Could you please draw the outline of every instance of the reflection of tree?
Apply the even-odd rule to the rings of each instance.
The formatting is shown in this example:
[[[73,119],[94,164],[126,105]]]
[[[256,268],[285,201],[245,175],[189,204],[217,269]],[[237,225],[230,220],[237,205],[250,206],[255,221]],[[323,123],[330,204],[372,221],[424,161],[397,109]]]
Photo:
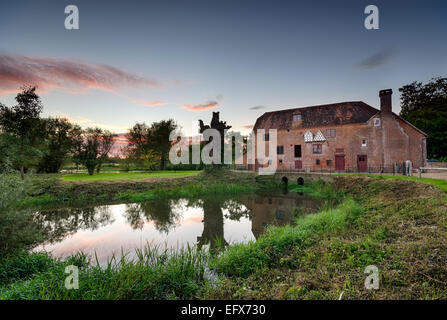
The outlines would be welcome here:
[[[222,209],[221,202],[216,199],[204,199],[203,201],[204,227],[202,235],[197,238],[198,242],[198,247],[200,248],[204,245],[210,243],[210,249],[212,250],[218,247],[227,245],[224,238],[224,221]]]
[[[113,222],[109,206],[98,206],[100,207],[76,208],[69,208],[49,210],[41,211],[33,215],[33,219],[39,226],[45,236],[50,242],[59,241],[69,233],[87,229],[91,230],[95,230],[101,227],[109,224]]]
[[[224,202],[222,207],[228,211],[227,215],[226,213],[224,218],[228,219],[238,221],[242,218],[250,218],[251,216],[251,210],[246,207],[241,203],[238,202],[234,200],[228,200]]]
[[[176,203],[175,201],[167,199],[161,199],[161,200],[145,202],[136,204],[130,204],[126,205],[125,215],[130,225],[135,229],[142,229],[144,225],[145,220],[153,221],[157,230],[163,232],[167,233],[177,225],[181,212],[177,212],[172,209]]]

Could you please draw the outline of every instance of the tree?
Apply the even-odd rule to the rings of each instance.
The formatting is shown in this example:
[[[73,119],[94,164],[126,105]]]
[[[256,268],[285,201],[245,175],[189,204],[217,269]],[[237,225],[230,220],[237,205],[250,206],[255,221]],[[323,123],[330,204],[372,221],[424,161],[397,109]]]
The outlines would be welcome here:
[[[427,144],[427,151],[428,157],[438,158],[447,156],[447,78],[433,78],[426,85],[421,82],[416,82],[406,85],[398,89],[401,93],[401,108],[400,116],[414,125],[428,135]]]
[[[67,119],[59,118],[49,118],[44,120],[45,124],[45,149],[43,153],[43,156],[40,161],[38,167],[38,172],[57,173],[61,168],[68,157],[70,152],[73,148],[78,132],[81,130],[79,126],[71,124]]]
[[[153,167],[153,163],[157,159],[160,165],[160,169],[164,170],[166,166],[166,161],[172,143],[170,140],[170,133],[178,127],[173,119],[169,119],[158,122],[154,122],[150,127],[144,123],[137,123],[129,131],[126,135],[128,141],[127,154],[132,158],[136,159],[138,162],[146,167]]]
[[[100,173],[101,168],[104,161],[107,159],[110,152],[114,144],[114,140],[116,135],[108,131],[104,131],[100,141],[100,150],[98,160],[97,169],[96,167],[97,173]]]
[[[43,123],[39,117],[43,107],[39,97],[36,93],[36,87],[25,86],[15,99],[18,104],[10,108],[0,104],[0,127],[4,133],[9,135],[17,140],[16,152],[13,153],[20,169],[21,179],[24,180],[25,166],[29,164],[34,160],[36,155],[39,151],[36,147],[38,142],[41,137]]]
[[[168,120],[163,120],[159,122],[154,122],[151,126],[150,131],[151,133],[149,142],[150,148],[158,154],[160,158],[160,169],[164,171],[166,164],[166,160],[173,142],[170,141],[170,135],[172,131],[176,130],[178,126],[172,118]]]
[[[212,119],[210,125],[204,125],[203,121],[199,120],[200,133],[204,133],[206,129],[214,129],[218,131],[220,135],[220,142],[221,148],[220,163],[218,164],[214,164],[210,167],[213,168],[221,168],[224,161],[224,153],[225,131],[231,128],[231,126],[227,125],[225,121],[220,121],[219,116],[219,112],[213,112]],[[206,144],[210,143],[213,139],[209,139],[211,140],[204,144]]]
[[[140,165],[144,165],[145,159],[149,153],[151,147],[150,146],[149,142],[151,138],[151,132],[150,128],[144,123],[137,123],[130,129],[126,135],[128,142],[126,149],[126,153],[130,159],[137,161]]]
[[[114,134],[106,130],[103,131],[99,128],[88,128],[79,135],[74,138],[74,145],[73,149],[75,153],[74,157],[78,162],[82,164],[87,168],[89,175],[93,175],[98,166],[100,167],[110,151],[114,143]]]

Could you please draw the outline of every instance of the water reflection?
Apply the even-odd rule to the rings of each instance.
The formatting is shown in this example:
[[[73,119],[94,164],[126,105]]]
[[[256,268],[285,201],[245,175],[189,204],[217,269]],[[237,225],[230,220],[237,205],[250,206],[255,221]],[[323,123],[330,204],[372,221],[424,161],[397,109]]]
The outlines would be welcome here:
[[[35,221],[45,231],[48,241],[36,247],[34,251],[45,250],[50,251],[57,256],[68,256],[80,250],[92,255],[96,252],[99,261],[104,262],[114,254],[125,252],[131,252],[148,244],[171,248],[177,248],[187,244],[202,247],[207,245],[211,249],[231,243],[251,241],[259,237],[268,225],[282,225],[293,222],[293,216],[297,214],[306,214],[317,210],[319,203],[311,198],[294,194],[271,196],[248,196],[236,198],[207,198],[196,200],[181,199],[177,200],[169,199],[141,203],[112,205],[80,208],[68,208],[42,211],[35,213]]]

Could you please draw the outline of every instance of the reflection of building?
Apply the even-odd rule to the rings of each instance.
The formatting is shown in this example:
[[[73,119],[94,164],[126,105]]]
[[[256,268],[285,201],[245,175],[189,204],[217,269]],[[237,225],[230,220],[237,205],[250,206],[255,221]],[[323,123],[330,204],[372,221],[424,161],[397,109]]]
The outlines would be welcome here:
[[[318,202],[314,199],[304,196],[299,197],[295,195],[293,197],[289,196],[264,197],[258,196],[241,200],[245,206],[251,210],[252,214],[251,218],[252,222],[252,232],[257,239],[264,231],[266,226],[271,225],[275,225],[279,226],[293,223],[293,212],[295,208],[299,211],[296,211],[304,214],[314,212],[318,209]]]

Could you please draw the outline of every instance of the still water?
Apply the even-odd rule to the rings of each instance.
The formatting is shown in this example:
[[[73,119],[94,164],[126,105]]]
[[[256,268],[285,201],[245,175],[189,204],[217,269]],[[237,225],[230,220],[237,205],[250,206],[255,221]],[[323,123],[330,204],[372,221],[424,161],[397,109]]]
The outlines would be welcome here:
[[[135,255],[135,249],[140,249],[149,244],[162,250],[178,249],[188,244],[203,247],[212,248],[219,244],[243,243],[254,240],[262,234],[268,225],[282,225],[294,222],[292,217],[317,211],[320,203],[308,196],[291,193],[286,195],[266,196],[250,196],[231,198],[206,198],[197,200],[185,199],[171,199],[129,204],[119,204],[47,210],[36,212],[35,219],[44,230],[49,240],[35,247],[32,251],[47,251],[58,257],[66,257],[81,251],[94,257],[95,253],[100,263],[103,264],[114,255],[120,257],[124,252],[129,259]]]

